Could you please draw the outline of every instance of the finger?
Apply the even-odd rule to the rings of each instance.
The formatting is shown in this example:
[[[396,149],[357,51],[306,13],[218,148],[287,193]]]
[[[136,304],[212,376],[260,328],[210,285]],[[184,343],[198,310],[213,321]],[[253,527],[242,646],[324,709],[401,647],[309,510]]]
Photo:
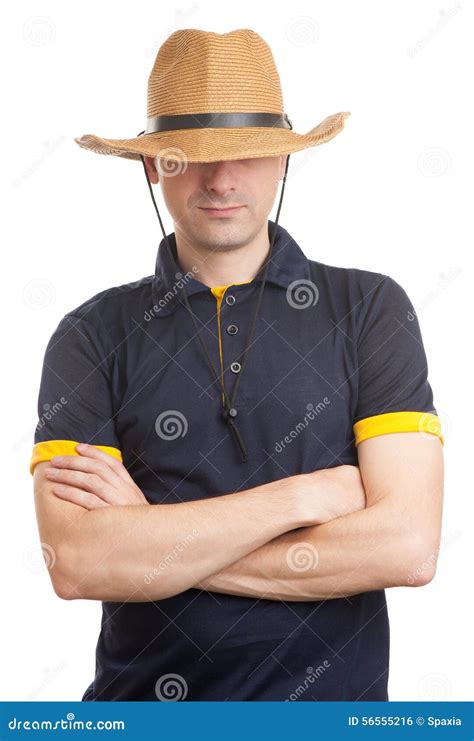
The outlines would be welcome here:
[[[75,446],[75,448],[81,456],[100,461],[104,463],[117,475],[123,480],[128,483],[134,483],[128,472],[121,461],[109,454],[93,445],[84,443],[80,443]]]
[[[110,504],[113,503],[114,488],[95,474],[91,474],[73,470],[57,468],[47,468],[45,472],[47,479],[56,483],[72,486],[92,494]]]
[[[79,455],[59,455],[51,458],[50,463],[55,469],[68,469],[97,475],[110,485],[116,487],[120,485],[121,480],[112,469],[101,461]]]
[[[71,502],[88,510],[97,509],[95,508],[110,506],[108,503],[96,496],[88,492],[72,486],[55,486],[52,490],[56,497]]]

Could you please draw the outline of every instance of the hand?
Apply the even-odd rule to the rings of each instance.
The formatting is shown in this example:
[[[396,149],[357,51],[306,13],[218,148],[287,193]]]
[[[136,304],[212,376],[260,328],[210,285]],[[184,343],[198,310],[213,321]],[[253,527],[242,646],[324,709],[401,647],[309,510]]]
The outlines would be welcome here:
[[[121,462],[114,457],[92,445],[85,445],[84,450],[77,449],[78,455],[55,456],[50,460],[51,468],[46,469],[47,480],[58,482],[58,486],[53,486],[53,492],[57,497],[76,504],[90,510],[100,507],[115,505],[142,505],[149,504],[141,490],[134,482]]]
[[[354,465],[342,465],[336,467],[317,470],[308,474],[303,474],[304,484],[299,488],[306,514],[313,524],[321,524],[342,516],[364,509],[366,505],[366,498],[365,491],[360,473],[359,467]]]

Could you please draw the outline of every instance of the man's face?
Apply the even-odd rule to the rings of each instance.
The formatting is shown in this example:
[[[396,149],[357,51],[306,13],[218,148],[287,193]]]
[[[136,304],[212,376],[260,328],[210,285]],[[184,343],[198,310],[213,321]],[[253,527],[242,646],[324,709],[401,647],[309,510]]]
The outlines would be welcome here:
[[[160,182],[166,206],[174,222],[175,232],[192,245],[212,251],[234,249],[248,242],[262,229],[273,206],[280,181],[284,174],[287,155],[207,163],[177,163],[161,158],[144,158],[151,183]]]

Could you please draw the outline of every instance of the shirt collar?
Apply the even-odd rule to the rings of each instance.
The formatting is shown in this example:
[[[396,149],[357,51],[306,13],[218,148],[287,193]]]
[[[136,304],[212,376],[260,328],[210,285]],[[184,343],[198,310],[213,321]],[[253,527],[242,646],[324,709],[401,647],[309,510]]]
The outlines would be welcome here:
[[[156,258],[155,271],[152,281],[152,286],[154,305],[154,316],[161,316],[174,312],[182,298],[180,294],[184,288],[189,296],[204,291],[211,292],[210,287],[201,282],[194,276],[198,275],[191,270],[184,274],[177,260],[177,250],[174,232],[167,236],[173,256],[170,255],[164,237],[160,243]],[[310,279],[310,268],[309,261],[297,243],[279,223],[272,251],[272,258],[268,267],[267,280],[286,289],[294,281]],[[264,265],[253,278],[252,283],[259,282],[263,279]],[[276,224],[269,220],[269,240]]]

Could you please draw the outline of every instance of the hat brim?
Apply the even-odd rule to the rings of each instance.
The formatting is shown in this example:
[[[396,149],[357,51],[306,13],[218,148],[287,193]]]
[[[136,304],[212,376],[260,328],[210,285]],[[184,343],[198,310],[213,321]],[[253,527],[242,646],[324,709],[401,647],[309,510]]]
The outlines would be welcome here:
[[[315,127],[305,134],[299,134],[290,129],[276,128],[203,128],[173,130],[148,134],[129,139],[106,139],[90,134],[73,139],[80,147],[100,154],[111,155],[139,161],[141,156],[158,157],[177,162],[207,162],[276,156],[293,153],[309,147],[317,146],[330,140],[343,130],[345,120],[351,112],[339,112],[328,117]]]

